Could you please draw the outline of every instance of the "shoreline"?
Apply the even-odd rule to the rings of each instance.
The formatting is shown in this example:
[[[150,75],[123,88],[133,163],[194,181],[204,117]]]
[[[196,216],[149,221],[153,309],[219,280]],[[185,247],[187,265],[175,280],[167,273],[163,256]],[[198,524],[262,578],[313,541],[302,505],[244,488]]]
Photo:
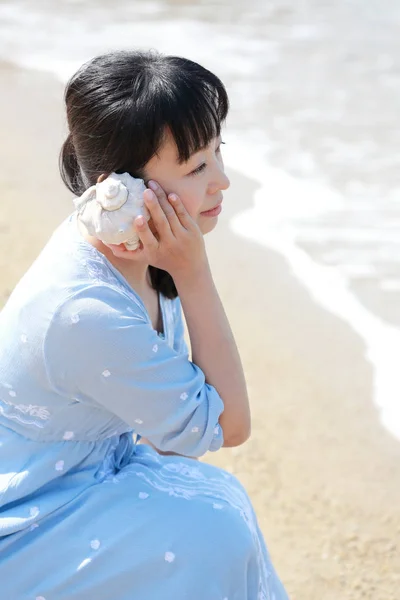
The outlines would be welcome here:
[[[365,347],[360,337],[345,323],[319,306],[295,277],[285,259],[276,253],[233,234],[228,221],[243,208],[243,197],[250,205],[258,184],[229,169],[231,188],[224,195],[224,204],[217,228],[205,238],[215,281],[233,330],[243,362],[252,405],[253,432],[249,441],[241,447],[208,454],[205,460],[233,472],[245,486],[252,500],[274,564],[292,600],[348,598],[352,599],[395,600],[400,581],[400,559],[396,541],[400,534],[400,444],[384,430],[372,398],[372,369],[365,358]],[[52,231],[73,209],[70,193],[64,188],[58,173],[58,153],[64,138],[63,86],[49,75],[0,63],[0,77],[3,91],[0,101],[0,121],[3,138],[0,177],[3,192],[0,213],[1,260],[0,306],[46,242]]]

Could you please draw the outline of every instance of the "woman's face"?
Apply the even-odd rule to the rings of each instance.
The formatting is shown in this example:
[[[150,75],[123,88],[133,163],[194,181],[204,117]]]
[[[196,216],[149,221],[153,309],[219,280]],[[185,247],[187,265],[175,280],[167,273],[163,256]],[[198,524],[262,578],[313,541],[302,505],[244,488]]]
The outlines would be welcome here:
[[[206,234],[216,226],[218,216],[211,216],[203,214],[222,202],[222,191],[229,187],[230,182],[224,171],[224,166],[221,154],[221,137],[214,138],[206,148],[192,155],[186,163],[179,164],[176,144],[169,130],[167,130],[165,141],[159,152],[147,164],[144,170],[146,181],[154,180],[162,187],[166,194],[175,193],[179,196],[186,209],[198,225],[202,233]]]

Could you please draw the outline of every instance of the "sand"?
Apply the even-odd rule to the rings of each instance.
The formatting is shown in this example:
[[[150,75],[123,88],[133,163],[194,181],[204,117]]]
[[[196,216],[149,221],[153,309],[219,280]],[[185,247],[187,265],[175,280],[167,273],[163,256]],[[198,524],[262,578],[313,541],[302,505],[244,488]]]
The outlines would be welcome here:
[[[275,566],[293,600],[323,600],[351,599],[398,600],[400,583],[400,442],[392,438],[380,425],[378,411],[373,402],[373,370],[366,360],[364,343],[347,325],[315,304],[282,257],[236,236],[230,231],[228,223],[231,216],[252,203],[255,183],[229,170],[232,186],[226,194],[218,227],[206,239],[214,276],[234,332],[243,361],[252,405],[253,427],[251,439],[243,446],[206,455],[205,460],[233,472],[246,487],[254,504]],[[58,174],[58,152],[65,133],[62,86],[49,75],[21,70],[4,63],[0,67],[0,127],[2,134],[0,157],[0,307],[40,251],[59,222],[73,210],[71,195],[63,186]]]

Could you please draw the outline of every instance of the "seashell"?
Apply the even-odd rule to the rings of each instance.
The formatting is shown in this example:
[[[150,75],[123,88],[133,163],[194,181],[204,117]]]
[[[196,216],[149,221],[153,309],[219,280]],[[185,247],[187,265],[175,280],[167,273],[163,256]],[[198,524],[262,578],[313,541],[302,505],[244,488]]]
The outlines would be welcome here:
[[[127,201],[129,192],[126,186],[119,180],[117,181],[111,177],[109,177],[100,183],[96,184],[96,200],[104,210],[111,211],[119,210]]]
[[[106,179],[86,190],[83,195],[73,200],[80,220],[85,226],[89,234],[108,244],[119,244],[124,243],[128,250],[136,250],[139,246],[139,237],[134,227],[134,219],[141,214],[147,221],[151,218],[143,199],[143,193],[146,188],[143,180],[134,178],[127,173],[119,174],[111,173]]]

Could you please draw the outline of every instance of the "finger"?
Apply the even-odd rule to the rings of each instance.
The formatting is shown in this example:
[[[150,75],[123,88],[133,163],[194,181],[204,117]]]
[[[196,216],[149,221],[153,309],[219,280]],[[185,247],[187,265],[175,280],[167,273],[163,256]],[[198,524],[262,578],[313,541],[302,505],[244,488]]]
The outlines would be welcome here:
[[[158,248],[158,241],[150,229],[147,220],[142,216],[138,216],[134,221],[135,227],[138,235],[143,247],[143,250],[150,249],[150,250]]]
[[[188,230],[192,230],[194,222],[192,218],[187,211],[185,207],[179,197],[175,194],[171,194],[169,197],[169,200],[174,209],[178,219],[183,227]]]
[[[159,235],[165,237],[172,234],[171,228],[165,213],[162,208],[158,199],[154,192],[150,189],[146,189],[143,194],[145,204],[149,211],[152,221],[156,228]]]
[[[175,198],[179,197],[175,194],[170,194],[167,199],[168,209],[167,218],[170,224],[171,229],[176,238],[182,230],[183,227],[181,222],[179,219],[174,207]]]
[[[150,180],[148,183],[149,187],[151,188],[159,202],[171,226],[172,231],[181,225],[174,210],[168,200],[167,196],[165,192],[159,184],[153,180]]]

